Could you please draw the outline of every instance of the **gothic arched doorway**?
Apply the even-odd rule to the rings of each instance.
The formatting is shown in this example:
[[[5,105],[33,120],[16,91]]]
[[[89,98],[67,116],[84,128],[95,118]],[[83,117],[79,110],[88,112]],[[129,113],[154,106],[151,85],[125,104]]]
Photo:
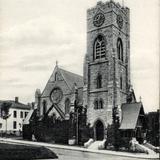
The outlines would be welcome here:
[[[104,138],[104,127],[103,123],[99,120],[95,123],[95,136],[96,140],[103,140]]]

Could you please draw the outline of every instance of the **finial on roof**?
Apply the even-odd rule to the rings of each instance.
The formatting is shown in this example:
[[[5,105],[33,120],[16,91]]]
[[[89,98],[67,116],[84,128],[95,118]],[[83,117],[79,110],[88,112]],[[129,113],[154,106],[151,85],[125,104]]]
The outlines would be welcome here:
[[[56,59],[56,66],[58,66],[58,61]]]
[[[142,97],[140,95],[139,99],[140,103],[142,101]]]

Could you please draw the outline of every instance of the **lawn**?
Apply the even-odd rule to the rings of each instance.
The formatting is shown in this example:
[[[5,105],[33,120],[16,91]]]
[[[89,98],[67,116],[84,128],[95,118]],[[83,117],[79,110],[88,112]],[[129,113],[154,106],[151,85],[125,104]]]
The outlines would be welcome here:
[[[3,143],[0,142],[0,160],[24,160],[41,159],[53,159],[58,158],[56,154],[50,150],[44,147],[39,146],[23,145],[22,145]]]

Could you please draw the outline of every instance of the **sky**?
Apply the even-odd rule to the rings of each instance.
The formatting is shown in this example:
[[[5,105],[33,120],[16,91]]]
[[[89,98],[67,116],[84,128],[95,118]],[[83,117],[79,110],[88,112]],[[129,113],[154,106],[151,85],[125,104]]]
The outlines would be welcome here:
[[[35,89],[40,88],[42,92],[55,66],[57,60],[60,67],[78,74],[83,74],[83,62],[86,51],[86,10],[96,5],[97,0],[26,0],[0,0],[0,17],[1,21],[0,28],[0,99],[14,99],[15,96],[18,96],[21,102],[26,103],[34,101]],[[159,15],[160,7],[160,0],[124,0],[124,5],[130,8],[130,20],[131,30],[130,34],[131,56],[131,80],[138,102],[141,95],[145,112],[157,110],[159,106],[159,42],[159,23],[160,19]],[[116,0],[114,1],[122,4],[122,0]]]

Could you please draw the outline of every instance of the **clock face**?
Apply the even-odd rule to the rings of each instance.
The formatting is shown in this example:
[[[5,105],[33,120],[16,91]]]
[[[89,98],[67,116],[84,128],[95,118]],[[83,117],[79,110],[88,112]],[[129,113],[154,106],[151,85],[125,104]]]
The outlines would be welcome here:
[[[99,13],[95,15],[93,19],[93,22],[94,26],[99,27],[104,23],[105,19],[105,18],[104,14],[100,13]]]
[[[53,89],[50,95],[50,98],[52,102],[56,104],[60,102],[63,96],[63,93],[61,89],[57,87]]]
[[[122,28],[123,26],[123,19],[121,15],[117,15],[117,23],[119,28]]]

